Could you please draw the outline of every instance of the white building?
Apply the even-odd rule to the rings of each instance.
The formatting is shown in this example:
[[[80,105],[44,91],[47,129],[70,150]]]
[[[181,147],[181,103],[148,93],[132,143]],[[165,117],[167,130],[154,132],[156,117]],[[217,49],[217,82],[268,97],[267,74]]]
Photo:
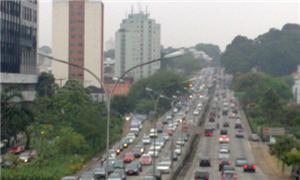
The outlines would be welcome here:
[[[295,76],[295,82],[293,88],[293,93],[295,101],[297,104],[300,104],[300,64],[298,67],[298,70]]]
[[[88,69],[101,78],[103,77],[103,44],[104,10],[104,4],[99,0],[82,0],[70,1],[54,0],[53,2],[52,13],[52,48],[53,57],[56,58],[67,61]],[[100,86],[96,79],[87,72],[81,69],[54,61],[52,63],[52,72],[56,81],[60,86],[64,85],[67,80],[72,79],[76,79],[82,81],[85,87],[92,86],[100,87]]]
[[[155,20],[149,18],[149,14],[144,12],[134,13],[132,12],[127,18],[123,20],[118,31],[116,32],[115,36],[115,76],[119,77],[123,73],[130,68],[136,65],[150,61],[155,59],[159,59],[161,55],[160,32],[160,25],[155,22]],[[142,78],[145,78],[155,73],[160,67],[160,62],[156,62],[137,69],[128,74],[127,77],[133,77],[135,81]]]

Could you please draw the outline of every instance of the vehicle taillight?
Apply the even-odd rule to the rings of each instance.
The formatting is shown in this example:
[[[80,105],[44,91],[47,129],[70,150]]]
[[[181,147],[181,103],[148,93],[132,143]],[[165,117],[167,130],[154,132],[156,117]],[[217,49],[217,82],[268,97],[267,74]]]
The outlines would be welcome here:
[[[249,167],[246,165],[244,165],[243,168],[246,169]]]
[[[209,177],[207,176],[205,176],[205,180],[209,180]]]
[[[252,168],[255,169],[256,167],[256,165],[253,165]]]

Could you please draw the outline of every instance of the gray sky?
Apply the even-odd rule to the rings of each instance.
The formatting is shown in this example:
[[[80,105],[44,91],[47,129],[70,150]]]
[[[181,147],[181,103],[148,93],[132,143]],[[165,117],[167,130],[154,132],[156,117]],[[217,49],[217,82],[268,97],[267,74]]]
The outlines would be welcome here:
[[[114,33],[118,28],[122,19],[124,19],[126,14],[130,13],[131,6],[134,5],[134,13],[141,9],[144,11],[147,5],[150,17],[156,20],[161,26],[161,42],[165,47],[170,46],[176,47],[187,46],[192,46],[200,42],[218,44],[223,51],[236,35],[244,35],[250,38],[253,38],[262,33],[266,32],[273,27],[280,29],[285,23],[296,23],[300,24],[300,0],[287,0],[283,1],[265,0],[226,0],[188,0],[184,1],[168,0],[147,0],[136,1],[104,0],[105,10],[105,41],[114,37]],[[51,45],[51,0],[40,0],[40,34],[39,39],[40,45]]]

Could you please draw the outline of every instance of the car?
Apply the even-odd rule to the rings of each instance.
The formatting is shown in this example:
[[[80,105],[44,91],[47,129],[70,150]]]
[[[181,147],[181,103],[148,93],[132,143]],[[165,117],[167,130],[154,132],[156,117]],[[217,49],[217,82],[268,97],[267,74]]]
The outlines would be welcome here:
[[[174,135],[173,134],[173,131],[176,131],[170,128],[169,128],[164,132],[166,133],[170,136]],[[176,129],[176,128],[175,127],[175,129]]]
[[[179,137],[176,141],[176,145],[184,146],[185,142],[184,139],[180,138]]]
[[[228,122],[224,122],[223,125],[223,127],[229,127],[229,123]]]
[[[34,159],[37,155],[37,151],[35,150],[27,150],[29,151],[25,151],[20,154],[19,153],[18,159],[23,162],[26,163],[27,163]]]
[[[229,132],[225,129],[221,129],[220,131],[220,135],[227,135],[228,133]]]
[[[251,163],[247,163],[243,165],[243,171],[246,172],[255,172],[256,170],[256,165]]]
[[[205,129],[204,132],[205,136],[210,137],[214,136],[213,135],[213,129],[209,128]]]
[[[113,163],[113,167],[115,170],[118,169],[124,169],[125,168],[124,163],[123,161],[118,159],[119,160],[117,160]]]
[[[78,177],[76,176],[64,176],[66,177],[62,177],[61,180],[78,180]]]
[[[149,137],[152,138],[156,138],[158,134],[157,129],[151,128],[153,129],[150,129]]]
[[[125,171],[124,169],[116,169],[116,171],[115,169],[113,173],[118,173],[121,177],[122,180],[126,180],[126,176]]]
[[[213,123],[214,121],[215,123],[215,117],[211,116],[210,118],[209,116],[209,122]]]
[[[235,161],[235,166],[240,167],[241,167],[248,163],[247,159],[243,157],[239,157],[241,158],[236,158]]]
[[[218,158],[221,159],[229,159],[229,153],[228,149],[220,149],[219,151]]]
[[[8,153],[17,154],[19,154],[25,151],[25,147],[23,146],[15,146],[13,147],[12,147],[8,149]]]
[[[98,167],[94,169],[93,170],[93,175],[95,179],[105,179],[106,177],[106,171],[104,167]]]
[[[147,154],[143,154],[139,160],[140,164],[143,165],[151,165],[152,163],[152,159],[151,155]]]
[[[235,168],[229,165],[224,165],[222,170],[221,171],[221,175],[222,175],[227,171],[235,171]]]
[[[120,173],[116,172],[114,172],[108,176],[108,180],[123,180],[123,179]]]
[[[199,164],[200,167],[210,167],[211,165],[211,163],[210,158],[206,157],[204,157],[200,159]]]
[[[221,144],[219,145],[219,149],[229,149],[229,144],[225,143],[227,144]]]
[[[129,163],[133,161],[134,159],[134,154],[129,152],[130,153],[126,153],[123,160],[124,163]]]
[[[156,177],[152,175],[147,175],[143,177],[143,180],[156,180]]]
[[[227,170],[226,172],[225,170],[221,177],[221,180],[236,180],[237,178],[237,173],[235,171]]]
[[[181,150],[181,146],[176,145],[174,152],[178,155],[180,155],[182,151]]]
[[[170,137],[169,134],[165,133],[164,132],[162,136],[166,142],[167,141],[171,138]]]
[[[94,180],[95,179],[94,172],[90,171],[86,171],[88,172],[84,172],[80,177],[79,180]]]
[[[159,151],[158,150],[150,149],[148,152],[148,154],[152,157],[158,157],[159,155]]]
[[[193,115],[197,116],[201,113],[197,110],[195,110],[193,113]]]
[[[163,159],[162,161],[158,163],[157,168],[161,173],[170,173],[171,164],[171,160],[169,159]]]
[[[222,135],[219,139],[219,143],[229,143],[230,140],[228,136],[226,135]]]
[[[117,147],[115,153],[116,151],[116,155],[119,155],[123,149],[123,145],[119,145],[119,147]]]
[[[201,169],[197,170],[196,170],[194,174],[194,179],[197,180],[209,180],[209,172],[205,170],[199,170]]]
[[[222,159],[224,160],[220,160],[219,163],[219,169],[218,167],[219,171],[222,171],[224,166],[229,165],[230,165],[230,161],[227,159]]]
[[[127,148],[129,145],[130,144],[129,139],[125,138],[126,139],[123,139],[122,143],[121,143],[123,147],[123,148]]]
[[[139,147],[135,147],[132,151],[135,158],[137,158],[142,157],[140,156],[144,153],[144,149]]]
[[[144,136],[142,142],[145,144],[150,144],[151,142],[151,140],[149,136]]]
[[[244,138],[244,134],[242,130],[237,130],[235,134],[235,137],[238,138]]]
[[[171,154],[171,158],[173,161],[177,161],[178,159],[178,154],[174,152]]]
[[[256,134],[254,133],[250,135],[249,140],[256,142],[259,141],[259,136]]]
[[[116,153],[115,149],[110,149],[109,152],[109,156],[116,158],[114,157],[116,157]]]
[[[243,128],[241,123],[239,119],[237,119],[235,123],[235,129],[242,129]]]
[[[159,153],[161,151],[162,147],[159,143],[158,145],[157,142],[156,143],[151,145],[149,149],[150,150],[154,150],[154,149],[158,151]]]
[[[126,174],[129,176],[135,175],[139,175],[140,173],[140,168],[137,163],[135,163],[131,162],[133,163],[128,164],[125,169]]]
[[[161,171],[159,171],[156,167],[154,170],[154,176],[156,179],[157,180],[161,180],[162,179],[162,175]],[[149,168],[148,172],[145,173],[148,174],[152,176],[153,176],[153,169],[151,168]]]

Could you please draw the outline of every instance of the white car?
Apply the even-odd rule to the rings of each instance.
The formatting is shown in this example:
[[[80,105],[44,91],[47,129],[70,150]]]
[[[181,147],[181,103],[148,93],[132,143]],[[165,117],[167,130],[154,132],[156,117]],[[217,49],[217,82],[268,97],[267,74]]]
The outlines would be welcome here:
[[[162,173],[170,173],[171,161],[169,160],[164,160],[158,163],[160,164],[157,165],[157,169]]]
[[[182,150],[181,152],[181,146],[176,145],[176,147],[174,151],[177,155],[181,155]]]
[[[218,158],[221,159],[229,159],[229,154],[230,156],[229,151],[228,149],[220,149],[219,152]]]
[[[162,147],[161,146],[156,144],[155,146],[153,145],[150,146],[149,150],[153,150],[156,149],[157,151],[161,151]]]
[[[158,157],[159,155],[159,151],[158,150],[154,151],[154,149],[150,149],[148,152],[148,154],[152,157]]]
[[[154,128],[150,129],[150,133],[149,134],[150,138],[156,138],[158,134],[157,131],[157,129],[152,129]]]
[[[193,115],[199,115],[201,113],[197,110],[196,109],[193,113]]]
[[[151,142],[151,140],[149,136],[144,136],[142,142],[145,144],[150,144]]]

